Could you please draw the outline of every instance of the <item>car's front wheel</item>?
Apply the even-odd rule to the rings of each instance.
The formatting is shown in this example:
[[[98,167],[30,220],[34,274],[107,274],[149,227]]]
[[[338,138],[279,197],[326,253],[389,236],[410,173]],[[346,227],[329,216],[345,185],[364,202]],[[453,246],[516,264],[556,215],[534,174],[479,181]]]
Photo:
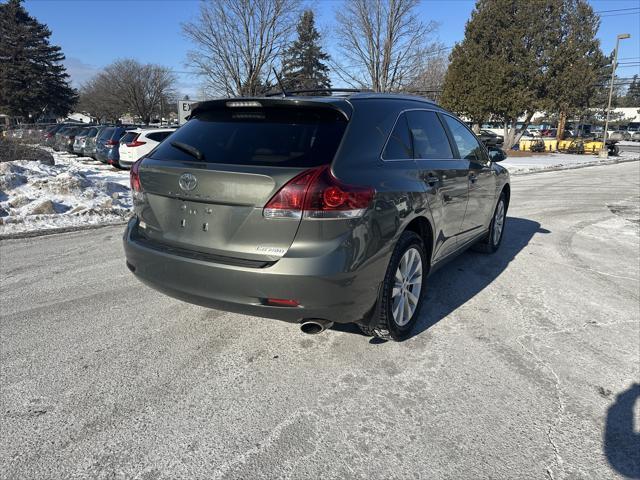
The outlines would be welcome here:
[[[409,334],[417,320],[423,301],[428,264],[422,240],[415,232],[404,232],[400,237],[392,254],[372,317],[369,324],[359,326],[365,334],[389,340],[402,340]]]

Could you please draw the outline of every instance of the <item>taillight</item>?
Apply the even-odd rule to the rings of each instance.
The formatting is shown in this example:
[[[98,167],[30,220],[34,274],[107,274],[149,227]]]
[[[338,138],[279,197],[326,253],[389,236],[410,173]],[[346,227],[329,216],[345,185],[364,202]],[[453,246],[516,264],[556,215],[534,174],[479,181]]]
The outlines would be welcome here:
[[[131,168],[130,173],[130,182],[132,190],[134,193],[138,192],[142,192],[142,187],[139,174],[139,168],[141,163],[143,159],[141,158],[134,163]]]
[[[116,146],[118,145],[118,141],[110,139],[105,142],[105,146],[109,146],[111,147]]]
[[[132,148],[141,146],[146,144],[146,142],[138,141],[139,135],[139,134],[132,139],[133,141],[129,143],[126,143],[126,146]]]
[[[305,217],[318,219],[335,219],[354,218],[362,216],[372,201],[375,191],[372,187],[365,187],[350,185],[341,182],[331,174],[329,166],[323,166],[304,171],[284,185],[272,198],[264,208],[263,215],[267,218],[300,218],[304,215]]]

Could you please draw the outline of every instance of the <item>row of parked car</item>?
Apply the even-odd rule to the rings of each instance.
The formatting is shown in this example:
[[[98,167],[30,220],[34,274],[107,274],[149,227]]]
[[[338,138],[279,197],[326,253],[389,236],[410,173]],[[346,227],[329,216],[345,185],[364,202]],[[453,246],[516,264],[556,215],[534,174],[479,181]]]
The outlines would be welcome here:
[[[85,157],[90,157],[103,163],[109,164],[117,168],[130,168],[134,162],[151,151],[161,142],[175,131],[177,127],[163,128],[152,128],[133,125],[98,125],[56,124],[45,129],[43,133],[43,143],[57,151],[63,151]]]

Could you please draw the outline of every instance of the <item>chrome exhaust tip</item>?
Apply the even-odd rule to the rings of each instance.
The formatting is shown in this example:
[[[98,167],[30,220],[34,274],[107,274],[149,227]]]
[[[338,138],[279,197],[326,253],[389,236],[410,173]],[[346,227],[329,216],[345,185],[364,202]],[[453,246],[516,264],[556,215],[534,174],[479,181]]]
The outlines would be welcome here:
[[[302,322],[300,327],[302,332],[306,334],[313,335],[321,333],[325,330],[333,325],[333,322],[327,320],[319,319],[310,319]]]

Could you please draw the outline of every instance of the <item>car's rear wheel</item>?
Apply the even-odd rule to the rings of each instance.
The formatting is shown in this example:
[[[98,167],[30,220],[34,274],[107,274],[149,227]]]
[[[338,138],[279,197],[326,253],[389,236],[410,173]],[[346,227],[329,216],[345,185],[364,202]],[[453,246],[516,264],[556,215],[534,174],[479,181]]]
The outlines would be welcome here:
[[[506,223],[506,215],[507,207],[505,194],[501,193],[500,197],[496,206],[493,217],[491,222],[489,231],[485,237],[476,244],[474,246],[474,250],[486,253],[493,253],[498,250],[502,240]]]
[[[423,301],[426,277],[428,266],[422,240],[415,232],[404,232],[397,243],[389,263],[378,299],[369,324],[361,324],[360,327],[365,334],[389,340],[402,340],[408,335],[416,323]]]

